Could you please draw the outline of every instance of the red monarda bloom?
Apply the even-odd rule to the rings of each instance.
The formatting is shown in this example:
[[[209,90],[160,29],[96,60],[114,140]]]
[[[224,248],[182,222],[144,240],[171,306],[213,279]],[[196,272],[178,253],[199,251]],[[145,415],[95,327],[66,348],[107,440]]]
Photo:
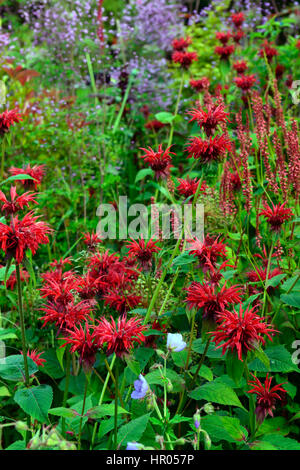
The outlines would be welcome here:
[[[248,68],[248,66],[246,62],[242,60],[240,61],[236,61],[238,62],[233,63],[233,67],[236,71],[239,74],[243,74]]]
[[[231,37],[231,32],[229,31],[227,32],[217,32],[216,35],[216,39],[220,41],[223,45],[226,45],[230,39]]]
[[[297,47],[300,51],[300,39],[299,39],[296,44],[296,49]]]
[[[249,286],[249,292],[250,294],[254,294],[256,293],[264,290],[264,287],[267,276],[267,266],[264,268],[257,268],[257,270],[253,270],[246,273],[247,278],[249,282],[258,284],[254,290],[253,285]],[[269,269],[268,278],[268,280],[273,278],[274,277],[279,275],[283,273],[282,272],[279,268],[275,268],[273,269]],[[274,287],[270,286],[267,287],[267,292],[270,294],[274,289]]]
[[[182,179],[178,178],[179,183],[180,183],[178,187],[177,186],[177,191],[186,198],[188,198],[196,193],[199,183],[200,185],[200,181],[198,178],[190,179],[188,176],[186,179]],[[205,194],[206,194],[206,192],[207,186],[205,181],[202,181],[200,189],[200,193]]]
[[[211,137],[208,141],[202,139],[198,137],[195,137],[190,140],[189,145],[186,149],[188,153],[188,158],[192,158],[199,159],[203,163],[207,163],[218,162],[223,159],[226,153],[231,151],[231,145],[228,139],[225,135],[216,135],[215,137]]]
[[[276,79],[281,79],[284,73],[285,69],[284,65],[278,64],[275,69],[275,73]]]
[[[271,62],[273,58],[273,57],[278,55],[278,51],[273,47],[272,46],[272,42],[268,42],[266,39],[263,44],[262,43],[261,48],[259,52],[259,56],[263,58],[264,58],[266,55],[268,62]]]
[[[170,147],[165,150],[162,149],[162,144],[159,144],[158,150],[155,152],[150,146],[148,149],[142,148],[140,149],[146,152],[145,154],[141,156],[150,166],[155,173],[156,178],[159,179],[160,177],[164,178],[168,177],[169,173],[170,164],[172,159],[171,155],[176,155],[172,152],[170,152]]]
[[[140,344],[146,340],[142,332],[146,330],[146,326],[141,325],[141,320],[135,317],[127,320],[126,316],[120,316],[117,322],[111,317],[111,323],[104,317],[99,320],[98,324],[95,328],[93,335],[96,344],[101,348],[105,343],[107,346],[107,355],[110,355],[114,353],[119,357],[123,357],[130,352],[134,345],[136,343]]]
[[[156,244],[159,242],[151,239],[146,243],[142,236],[138,241],[132,239],[132,241],[127,243],[126,247],[129,248],[128,254],[134,256],[138,260],[141,265],[143,269],[147,270],[151,267],[153,254],[161,250]]]
[[[50,302],[39,310],[45,312],[44,316],[39,319],[44,322],[43,327],[48,323],[54,324],[60,330],[73,329],[75,325],[87,320],[90,319],[91,307],[91,300],[85,300],[75,304],[74,299],[65,305],[61,303],[54,302]]]
[[[47,235],[53,231],[45,222],[38,221],[39,217],[37,216],[33,216],[33,212],[30,212],[20,221],[17,216],[7,225],[0,223],[0,246],[8,258],[13,257],[19,265],[21,263],[24,257],[26,250],[29,249],[32,253],[34,255],[40,245],[50,243]]]
[[[14,270],[7,281],[6,282],[6,288],[12,290],[14,290],[15,286],[17,282],[16,270]],[[22,269],[20,269],[20,278],[21,282],[25,281],[27,282],[29,278],[29,275],[27,271]],[[1,265],[0,268],[2,267]]]
[[[231,15],[231,19],[233,23],[236,28],[240,28],[245,20],[245,16],[244,16],[243,12],[238,12],[240,13],[234,13]]]
[[[241,40],[245,35],[245,32],[244,31],[239,29],[240,30],[234,31],[232,33],[232,37],[233,41],[237,44],[239,44]]]
[[[63,268],[68,265],[72,265],[71,257],[67,257],[65,258],[61,258],[58,260],[53,260],[50,264],[51,267],[55,268],[55,270],[63,271],[62,270]]]
[[[17,195],[16,188],[12,186],[10,190],[10,200],[7,199],[4,193],[0,190],[0,200],[3,204],[1,210],[6,213],[6,215],[14,214],[24,208],[29,206],[30,202],[37,204],[35,197],[36,194],[34,193],[27,192],[19,196]]]
[[[282,224],[286,221],[291,219],[294,215],[290,208],[285,208],[286,202],[282,203],[284,204],[280,204],[274,205],[272,202],[270,207],[266,202],[264,205],[264,209],[259,214],[259,216],[263,215],[267,220],[268,224],[269,224],[272,231],[279,233],[281,229]]]
[[[92,335],[93,331],[90,329],[88,324],[86,324],[86,328],[84,330],[81,324],[77,327],[75,326],[71,329],[66,329],[65,332],[69,335],[61,339],[67,341],[60,347],[64,347],[68,344],[71,345],[70,350],[71,354],[77,352],[80,357],[80,361],[83,365],[86,370],[92,368],[96,360],[96,354],[99,348],[96,344],[93,336]]]
[[[228,60],[229,57],[234,53],[235,47],[234,45],[228,45],[224,46],[216,46],[215,49],[215,53],[220,56],[220,59],[223,60]]]
[[[260,344],[265,345],[265,339],[262,335],[266,336],[272,341],[271,333],[277,332],[271,326],[263,322],[264,319],[257,314],[255,308],[243,310],[242,304],[240,304],[239,311],[233,310],[233,312],[225,310],[217,316],[217,321],[218,325],[216,331],[210,333],[212,340],[218,345],[217,349],[221,347],[223,356],[227,350],[236,351],[239,360],[243,361],[242,356],[246,357],[248,351],[251,351],[257,348]]]
[[[28,350],[27,353],[27,357],[31,358],[35,363],[38,367],[44,367],[44,363],[48,362],[45,359],[41,358],[41,355],[45,353],[43,352],[38,353],[36,349],[35,349],[31,351]],[[21,350],[21,354],[23,355],[23,353]]]
[[[157,132],[166,125],[158,120],[154,119],[154,120],[149,121],[145,124],[145,128],[151,130],[155,132]]]
[[[29,164],[26,168],[17,168],[13,167],[9,169],[9,171],[13,176],[23,174],[25,174],[29,176],[34,179],[30,179],[20,180],[24,187],[30,189],[35,188],[36,191],[37,187],[37,186],[41,184],[43,176],[44,176],[45,172],[45,165],[34,165],[32,168]]]
[[[192,62],[197,61],[197,56],[196,52],[191,52],[175,51],[172,55],[172,59],[174,63],[178,63],[180,64],[182,68],[187,69],[191,66]]]
[[[84,233],[83,236],[83,242],[87,247],[89,251],[95,251],[95,250],[97,247],[102,241],[98,234],[92,233]]]
[[[208,137],[214,134],[217,126],[222,123],[226,123],[229,119],[229,113],[225,112],[224,106],[220,104],[221,105],[212,105],[207,107],[207,112],[199,108],[193,108],[186,113],[192,117],[188,122],[196,121],[199,126],[203,129]]]
[[[263,385],[258,378],[252,374],[251,374],[255,380],[247,382],[254,387],[246,393],[257,394],[257,406],[255,411],[259,425],[264,421],[265,417],[269,414],[273,418],[273,411],[275,408],[276,400],[282,400],[281,393],[287,393],[285,389],[282,387],[283,383],[276,385],[271,388],[272,377],[269,377],[268,372],[264,383]]]
[[[0,114],[0,135],[3,135],[2,136],[9,131],[10,126],[14,125],[14,124],[19,122],[22,121],[22,117],[20,113],[19,113],[17,109],[7,110]]]
[[[183,51],[192,44],[192,41],[190,37],[186,37],[188,38],[184,38],[174,39],[172,43],[172,46],[175,51]]]
[[[256,81],[256,79],[254,75],[241,75],[239,76],[234,78],[234,80],[238,88],[242,89],[243,91],[248,92],[253,86]]]
[[[206,77],[202,77],[201,79],[195,80],[191,79],[190,81],[190,85],[193,89],[197,91],[198,93],[208,89],[210,85],[209,79]]]
[[[46,298],[50,301],[54,301],[59,304],[66,305],[73,300],[73,296],[72,291],[76,290],[78,286],[78,279],[74,276],[68,276],[60,279],[48,278],[44,286],[40,289],[41,297]]]
[[[187,289],[187,296],[186,301],[190,309],[194,307],[198,309],[203,308],[203,317],[214,320],[216,319],[217,315],[224,311],[227,306],[231,304],[235,304],[241,302],[241,297],[240,288],[237,286],[226,287],[226,283],[218,293],[215,287],[206,283],[202,285],[198,282],[193,282]]]
[[[211,266],[216,267],[216,264],[219,258],[224,260],[226,257],[226,246],[223,242],[224,240],[219,241],[219,237],[215,238],[207,234],[202,243],[199,239],[195,238],[195,240],[189,243],[189,247],[188,249],[190,253],[197,258],[200,264],[199,267],[205,272],[210,269]]]
[[[142,297],[133,293],[128,292],[125,290],[116,288],[111,290],[103,296],[106,305],[108,305],[112,308],[116,310],[120,314],[124,314],[138,306],[141,303]]]

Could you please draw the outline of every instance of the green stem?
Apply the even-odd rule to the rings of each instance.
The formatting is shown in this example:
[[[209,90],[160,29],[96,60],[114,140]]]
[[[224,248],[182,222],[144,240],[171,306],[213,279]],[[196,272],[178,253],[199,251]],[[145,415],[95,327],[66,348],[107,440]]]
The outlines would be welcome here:
[[[176,117],[178,113],[179,106],[180,100],[182,93],[183,86],[184,80],[184,72],[182,72],[180,84],[175,108],[174,117]],[[173,138],[174,128],[173,120],[172,119],[171,125],[169,137],[168,142],[168,147],[170,147],[172,143]]]
[[[2,147],[1,164],[1,180],[3,179],[4,175],[4,168],[5,152],[5,137],[3,137],[2,143]]]
[[[83,403],[82,410],[80,420],[79,430],[78,439],[78,450],[82,449],[81,448],[81,441],[82,429],[83,417],[85,409],[86,400],[87,394],[88,384],[89,382],[88,375],[86,375],[85,385]]]

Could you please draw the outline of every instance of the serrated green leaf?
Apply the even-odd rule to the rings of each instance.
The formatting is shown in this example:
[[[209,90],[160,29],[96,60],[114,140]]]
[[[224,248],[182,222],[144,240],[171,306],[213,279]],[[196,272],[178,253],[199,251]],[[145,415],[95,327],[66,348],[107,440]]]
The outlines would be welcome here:
[[[28,388],[19,389],[15,394],[14,399],[17,404],[22,408],[24,412],[33,418],[43,423],[48,423],[48,412],[51,406],[53,398],[53,392],[51,386],[47,385],[39,385]]]

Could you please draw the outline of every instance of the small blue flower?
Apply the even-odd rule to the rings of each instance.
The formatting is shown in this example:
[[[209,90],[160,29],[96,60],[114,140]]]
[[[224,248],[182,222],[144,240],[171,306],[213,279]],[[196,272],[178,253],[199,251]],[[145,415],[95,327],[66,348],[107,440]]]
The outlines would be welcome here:
[[[167,348],[173,352],[178,352],[184,350],[186,346],[186,344],[183,340],[182,335],[178,333],[174,334],[168,333],[167,338]]]
[[[140,374],[139,377],[139,379],[134,382],[134,386],[135,390],[132,392],[131,397],[131,398],[136,399],[140,399],[145,397],[149,388],[149,386],[145,378]]]
[[[127,445],[126,450],[142,450],[144,446],[141,444],[137,442],[128,442]]]

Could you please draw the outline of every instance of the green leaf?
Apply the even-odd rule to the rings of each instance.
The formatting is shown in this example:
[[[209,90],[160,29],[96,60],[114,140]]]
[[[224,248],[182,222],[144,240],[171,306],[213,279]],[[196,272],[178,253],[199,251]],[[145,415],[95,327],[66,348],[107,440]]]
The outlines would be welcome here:
[[[201,424],[203,428],[209,435],[213,442],[217,442],[221,440],[224,440],[232,443],[237,442],[242,442],[247,436],[247,431],[244,427],[240,425],[239,419],[226,416],[210,415],[203,418],[202,417]]]
[[[226,355],[222,355],[222,353],[221,349],[216,349],[214,344],[210,344],[207,351],[206,356],[209,358],[225,360]],[[194,340],[192,346],[192,350],[198,353],[203,354],[205,347],[205,343],[203,343],[201,338],[197,338],[199,339]]]
[[[11,395],[7,387],[3,386],[1,386],[0,389],[0,397],[11,396]]]
[[[0,186],[3,185],[8,182],[19,180],[26,180],[28,179],[33,180],[35,179],[26,174],[18,174],[20,175],[16,175],[8,177],[7,179],[0,183]]]
[[[150,168],[144,168],[146,169],[142,169],[139,171],[138,172],[135,179],[135,183],[143,179],[147,176],[149,176],[153,177],[154,175],[154,173],[152,169]]]
[[[226,368],[228,376],[233,379],[237,386],[239,384],[243,375],[244,370],[245,366],[245,362],[239,360],[237,355],[229,352],[227,355],[226,360]]]
[[[196,400],[204,400],[215,403],[231,406],[236,406],[244,409],[237,395],[232,388],[221,382],[214,381],[208,382],[189,393],[190,397]]]
[[[126,362],[131,371],[135,374],[138,375],[141,373],[140,365],[139,362],[131,359],[127,359]]]
[[[300,308],[300,292],[292,292],[287,294],[283,294],[280,296],[280,300],[284,303],[288,305],[293,307]]]
[[[23,410],[27,414],[32,418],[44,423],[48,422],[48,412],[51,406],[53,398],[53,392],[51,386],[47,385],[32,386],[34,387],[20,389],[15,393],[14,400]]]
[[[286,277],[286,274],[280,274],[278,275],[273,277],[267,280],[266,285],[266,287],[277,287],[282,280]]]
[[[62,407],[56,407],[58,408],[53,408],[48,411],[49,414],[56,416],[67,418],[72,418],[79,415],[78,414],[75,409]]]
[[[14,329],[8,329],[0,328],[0,340],[3,341],[9,339],[13,339],[17,338],[16,334],[14,333],[18,330]]]
[[[25,376],[24,362],[23,355],[12,355],[0,360],[0,377],[5,380],[14,381],[20,381],[24,380]],[[32,359],[28,357],[27,359],[29,372],[29,376],[37,372],[38,368]]]
[[[260,348],[256,348],[254,351],[255,356],[266,366],[269,371],[270,369],[270,360],[263,350],[259,347]]]
[[[293,439],[276,434],[266,434],[268,435],[264,435],[263,440],[264,438],[264,442],[268,442],[274,446],[279,450],[300,450],[300,443]]]
[[[64,375],[64,371],[61,366],[60,362],[59,362],[57,357],[56,350],[54,349],[50,349],[46,351],[43,354],[42,358],[46,360],[46,363],[44,363],[44,367],[42,368],[42,372],[45,373],[54,379],[58,379],[63,377]]]
[[[195,260],[192,256],[186,253],[184,253],[174,258],[173,262],[173,266],[175,266],[175,267],[193,263]]]
[[[115,412],[115,405],[116,404],[113,403],[109,404],[105,404],[97,406],[94,407],[88,410],[85,414],[85,416],[91,417],[95,419],[96,418],[101,418],[105,416],[114,416]],[[125,409],[120,406],[118,406],[117,414],[128,414],[129,412]]]
[[[184,382],[183,378],[173,370],[171,369],[167,369],[166,372],[167,379],[171,382],[174,388],[173,390],[174,392],[179,390],[183,386]],[[145,378],[149,385],[150,385],[154,384],[163,386],[164,384],[164,380],[162,376],[163,373],[164,372],[156,369],[145,376]]]
[[[121,427],[118,432],[118,443],[125,446],[128,442],[139,441],[143,434],[147,426],[150,417],[150,413],[135,419],[128,423],[122,426]]]
[[[172,113],[166,112],[161,112],[156,114],[155,115],[155,119],[156,119],[162,123],[165,124],[171,124],[175,117]]]
[[[265,372],[290,372],[295,371],[299,372],[297,365],[293,363],[291,353],[289,353],[283,345],[279,345],[268,348],[264,351],[270,362],[270,367],[268,368],[261,360],[257,358],[250,362],[249,367],[250,371]]]

